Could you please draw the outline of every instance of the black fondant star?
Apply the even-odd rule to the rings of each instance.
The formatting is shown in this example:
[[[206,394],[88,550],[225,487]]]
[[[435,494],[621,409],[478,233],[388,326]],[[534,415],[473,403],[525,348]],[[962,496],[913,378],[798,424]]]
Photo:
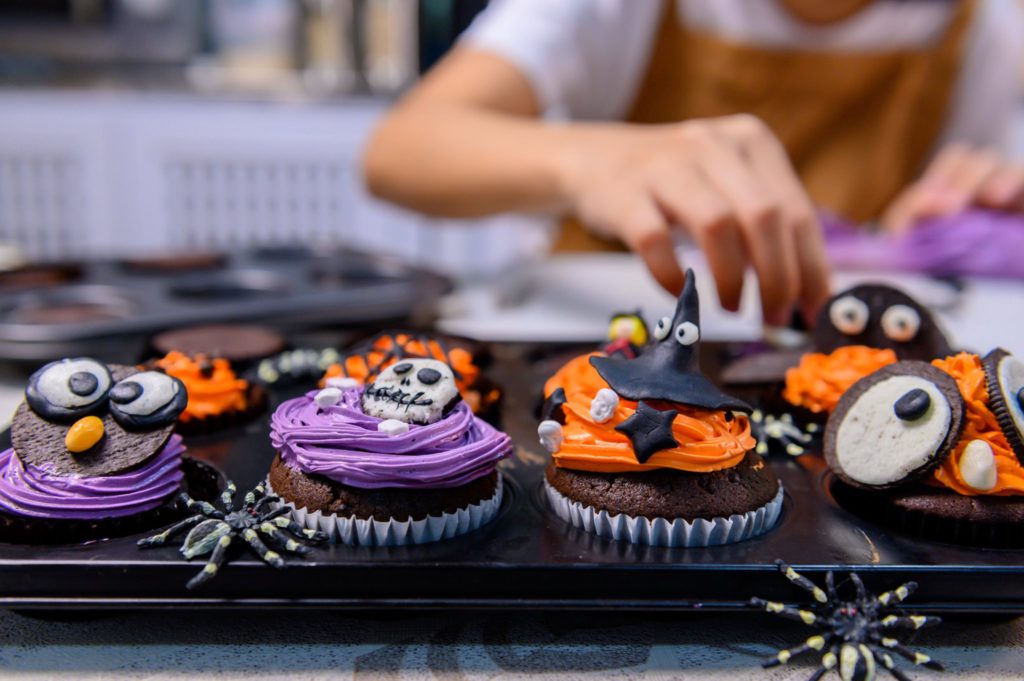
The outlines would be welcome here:
[[[640,400],[637,410],[627,419],[614,428],[618,431],[624,433],[631,440],[636,458],[639,463],[643,464],[658,451],[679,446],[672,433],[672,424],[677,414],[675,410],[661,411]]]

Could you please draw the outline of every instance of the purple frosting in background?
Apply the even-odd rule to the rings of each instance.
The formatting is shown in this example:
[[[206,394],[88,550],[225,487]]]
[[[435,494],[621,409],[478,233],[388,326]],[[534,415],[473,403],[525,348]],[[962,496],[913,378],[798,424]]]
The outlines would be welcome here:
[[[1024,278],[1024,218],[1021,214],[979,209],[971,209],[955,215],[922,220],[904,235],[896,236],[880,233],[867,232],[833,215],[823,214],[822,219],[829,256],[833,264],[839,268],[915,272],[939,276],[960,276]]]
[[[339,483],[360,488],[400,488],[419,489],[456,487],[492,473],[501,459],[511,456],[510,438],[475,416],[465,402],[458,403],[447,416],[434,424],[424,425],[411,424],[407,433],[393,436],[377,431],[381,419],[364,414],[361,408],[362,387],[345,390],[341,401],[332,407],[319,408],[313,399],[318,391],[284,402],[273,414],[271,420],[271,440],[285,464],[305,473],[322,475]]]
[[[180,488],[184,475],[181,469],[181,458],[186,450],[179,435],[172,435],[162,449],[141,467],[122,474],[101,477],[61,476],[53,475],[40,468],[23,464],[12,448],[0,453],[0,510],[16,515],[56,519],[92,520],[132,515],[155,508]]]

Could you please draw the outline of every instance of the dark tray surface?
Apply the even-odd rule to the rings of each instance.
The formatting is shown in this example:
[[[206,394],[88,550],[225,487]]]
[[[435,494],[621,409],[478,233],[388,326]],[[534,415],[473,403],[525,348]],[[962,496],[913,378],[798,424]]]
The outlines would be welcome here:
[[[855,518],[832,502],[821,457],[775,458],[770,461],[787,490],[781,523],[765,536],[737,544],[699,549],[668,549],[630,545],[599,538],[567,526],[547,509],[540,489],[545,459],[536,443],[533,409],[540,379],[550,371],[547,361],[520,346],[495,346],[496,367],[491,376],[506,386],[503,421],[518,446],[515,458],[503,464],[508,492],[500,517],[477,532],[440,543],[415,547],[379,548],[331,546],[276,571],[245,555],[233,561],[217,579],[196,592],[185,591],[184,584],[202,565],[183,561],[174,547],[139,551],[131,537],[82,546],[43,547],[0,544],[0,605],[36,608],[160,607],[220,605],[294,607],[516,607],[741,609],[752,595],[793,601],[793,587],[776,572],[773,562],[779,557],[812,575],[856,568],[871,589],[884,590],[912,578],[920,583],[912,608],[926,611],[1024,612],[1024,551],[973,549],[907,538]],[[221,467],[243,489],[264,477],[272,457],[264,420],[218,440],[192,441],[192,453]]]

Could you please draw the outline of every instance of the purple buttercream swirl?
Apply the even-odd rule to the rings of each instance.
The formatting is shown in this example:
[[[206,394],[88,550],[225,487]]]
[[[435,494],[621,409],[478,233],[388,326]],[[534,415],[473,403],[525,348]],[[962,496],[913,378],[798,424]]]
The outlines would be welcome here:
[[[0,453],[0,510],[16,515],[56,519],[92,520],[132,515],[155,508],[180,488],[184,475],[181,469],[181,457],[186,450],[179,435],[172,435],[163,448],[140,468],[122,474],[100,477],[62,476],[54,475],[32,465],[25,465],[11,448]]]
[[[411,424],[406,434],[390,435],[377,431],[381,419],[367,415],[361,409],[362,387],[345,390],[340,403],[321,409],[314,401],[315,391],[283,403],[271,417],[271,440],[285,464],[306,473],[321,475],[343,484],[360,488],[448,488],[462,485],[493,472],[498,461],[509,456],[512,450],[509,437],[476,417],[462,401],[444,418],[434,424],[424,425]]]

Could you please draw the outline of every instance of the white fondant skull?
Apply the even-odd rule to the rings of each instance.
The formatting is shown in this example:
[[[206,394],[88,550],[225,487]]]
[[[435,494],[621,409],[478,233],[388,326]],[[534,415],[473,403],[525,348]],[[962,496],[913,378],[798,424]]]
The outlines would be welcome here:
[[[374,381],[365,388],[362,398],[362,409],[368,415],[383,419],[391,419],[423,425],[437,422],[461,399],[452,370],[447,364],[435,359],[402,359],[380,373]]]

